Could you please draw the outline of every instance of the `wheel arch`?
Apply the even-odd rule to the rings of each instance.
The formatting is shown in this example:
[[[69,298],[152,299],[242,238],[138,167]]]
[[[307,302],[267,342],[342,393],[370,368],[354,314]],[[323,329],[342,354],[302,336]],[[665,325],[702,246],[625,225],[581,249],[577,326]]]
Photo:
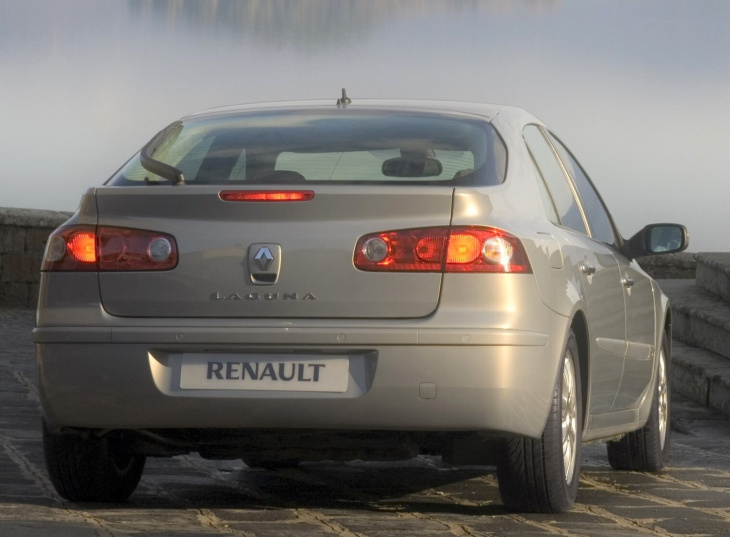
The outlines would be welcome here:
[[[669,355],[669,359],[671,362],[672,350],[672,310],[669,304],[667,304],[666,309],[664,316],[663,330],[667,337],[667,350]],[[661,340],[661,336],[659,339]]]
[[[587,413],[590,387],[589,384],[590,373],[589,346],[589,330],[586,317],[582,310],[578,310],[574,315],[571,324],[571,328],[575,335],[579,353],[580,378],[581,386],[582,412],[582,422],[584,431],[587,421]]]

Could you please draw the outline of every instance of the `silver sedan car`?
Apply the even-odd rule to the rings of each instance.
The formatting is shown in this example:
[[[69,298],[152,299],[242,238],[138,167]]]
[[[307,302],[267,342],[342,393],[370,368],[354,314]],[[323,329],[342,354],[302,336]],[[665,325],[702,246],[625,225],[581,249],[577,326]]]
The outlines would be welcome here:
[[[85,193],[77,213],[49,237],[43,267],[35,336],[47,468],[59,495],[74,501],[122,501],[135,491],[147,457],[197,452],[204,458],[241,458],[247,465],[268,468],[316,460],[395,460],[431,453],[454,463],[495,464],[505,507],[518,511],[555,512],[569,510],[577,494],[582,443],[605,441],[613,468],[652,471],[664,466],[669,446],[671,312],[667,299],[634,258],[684,250],[689,239],[685,227],[674,224],[652,224],[623,240],[597,191],[571,152],[539,119],[519,109],[481,104],[411,101],[355,101],[345,98],[329,102],[296,102],[221,108],[190,115],[162,130],[104,184]]]

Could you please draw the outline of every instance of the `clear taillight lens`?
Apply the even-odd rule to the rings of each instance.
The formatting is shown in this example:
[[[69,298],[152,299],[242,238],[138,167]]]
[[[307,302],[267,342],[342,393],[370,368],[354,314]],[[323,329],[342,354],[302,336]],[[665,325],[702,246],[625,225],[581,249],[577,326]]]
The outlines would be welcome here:
[[[52,233],[49,239],[42,265],[42,271],[142,271],[169,270],[175,267],[178,261],[177,245],[174,238],[167,234],[150,231],[103,226],[99,227],[89,226],[73,226],[59,229]]]
[[[531,267],[523,246],[518,238],[504,231],[495,228],[472,226],[455,226],[408,229],[373,233],[361,237],[356,244],[354,262],[356,268],[367,271],[484,272],[511,273],[531,273]]]

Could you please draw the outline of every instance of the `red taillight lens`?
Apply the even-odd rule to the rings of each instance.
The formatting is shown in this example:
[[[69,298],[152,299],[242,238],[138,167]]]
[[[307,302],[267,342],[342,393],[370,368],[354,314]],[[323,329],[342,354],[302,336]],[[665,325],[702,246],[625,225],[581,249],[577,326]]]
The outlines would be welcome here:
[[[177,265],[178,257],[175,239],[167,234],[148,231],[111,227],[74,226],[57,230],[49,237],[42,266],[42,271],[131,271],[170,270]]]
[[[314,191],[221,191],[218,196],[224,201],[238,201],[261,202],[276,202],[299,201],[308,201],[314,198]]]
[[[446,244],[446,237],[436,234],[429,236],[419,239],[416,245],[416,253],[418,259],[426,263],[433,263],[440,264],[443,256],[444,248]]]
[[[494,228],[470,226],[407,229],[369,234],[358,239],[355,251],[354,262],[356,268],[367,271],[473,272],[531,273],[531,267],[525,251],[519,239],[511,234]],[[386,246],[374,249],[373,244]]]
[[[75,226],[56,230],[49,237],[44,256],[41,271],[53,271],[57,270],[70,271],[97,271],[97,255],[96,228],[92,226]]]
[[[166,234],[129,229],[102,227],[99,231],[99,271],[131,271],[168,270],[174,268],[177,264],[177,250],[174,238]]]
[[[384,271],[424,271],[441,272],[443,264],[442,260],[448,235],[448,228],[421,228],[417,229],[394,231],[370,234],[360,238],[356,246],[355,259],[355,266],[361,270]],[[373,244],[382,245],[378,248],[371,248]],[[376,256],[371,252],[377,252]]]
[[[92,232],[82,231],[71,236],[66,245],[68,253],[77,261],[83,263],[92,263],[96,262],[96,243],[95,234]]]

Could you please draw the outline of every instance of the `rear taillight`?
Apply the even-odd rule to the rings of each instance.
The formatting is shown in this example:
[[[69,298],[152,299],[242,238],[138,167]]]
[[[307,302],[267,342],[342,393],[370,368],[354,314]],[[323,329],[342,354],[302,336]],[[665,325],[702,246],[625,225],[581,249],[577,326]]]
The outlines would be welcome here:
[[[178,258],[176,242],[172,235],[150,231],[103,226],[99,227],[89,226],[73,226],[56,230],[49,238],[42,265],[42,271],[142,271],[169,270],[177,266]]]
[[[356,268],[366,271],[387,271],[468,272],[531,273],[531,267],[523,246],[517,237],[501,230],[493,228],[472,226],[457,226],[408,229],[373,233],[361,237],[356,244],[354,262]]]

